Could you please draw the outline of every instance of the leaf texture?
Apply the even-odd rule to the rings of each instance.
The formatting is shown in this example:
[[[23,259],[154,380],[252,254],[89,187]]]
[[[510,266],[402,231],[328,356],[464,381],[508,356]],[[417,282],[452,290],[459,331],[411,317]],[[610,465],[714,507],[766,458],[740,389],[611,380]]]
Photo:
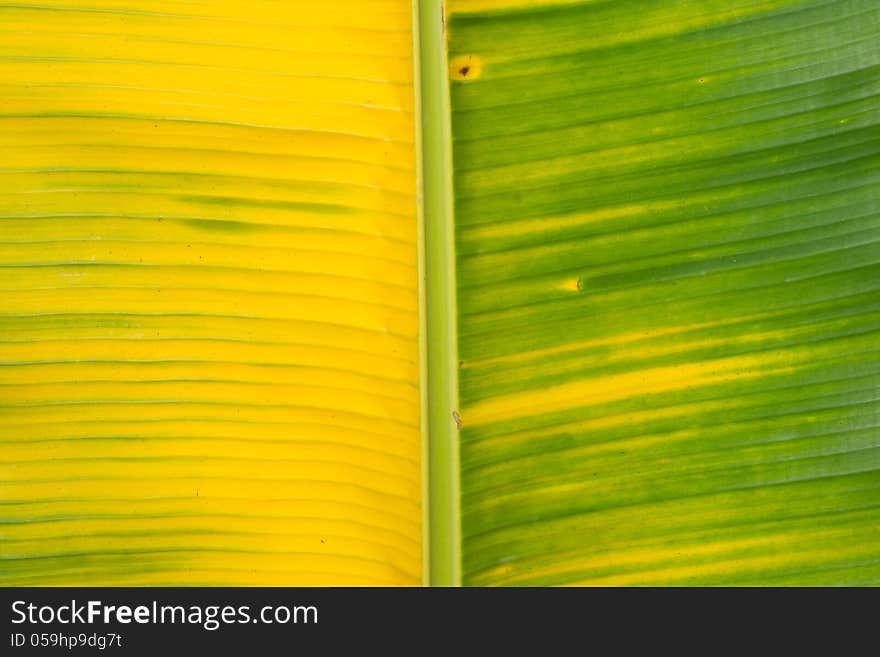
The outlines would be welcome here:
[[[417,238],[411,4],[400,0],[340,1],[335,3],[135,0],[47,0],[0,4],[0,438],[0,584],[112,584],[419,584],[421,577]]]
[[[463,579],[466,584],[704,585],[880,583],[880,332],[880,8],[874,0],[686,0],[566,2],[453,0],[447,14],[454,156],[459,324]]]

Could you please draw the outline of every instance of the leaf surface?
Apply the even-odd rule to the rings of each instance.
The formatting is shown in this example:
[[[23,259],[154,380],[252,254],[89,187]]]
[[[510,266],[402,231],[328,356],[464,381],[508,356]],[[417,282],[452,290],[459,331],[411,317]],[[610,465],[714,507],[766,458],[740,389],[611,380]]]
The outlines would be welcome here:
[[[0,5],[0,439],[3,443],[0,470],[0,584],[184,585],[419,584],[421,577],[417,236],[411,4],[394,0],[335,3],[135,0],[49,0]]]
[[[453,0],[448,15],[455,188],[460,381],[463,581],[468,584],[866,584],[880,581],[880,431],[878,427],[880,296],[880,8],[870,0],[803,0],[542,2]]]

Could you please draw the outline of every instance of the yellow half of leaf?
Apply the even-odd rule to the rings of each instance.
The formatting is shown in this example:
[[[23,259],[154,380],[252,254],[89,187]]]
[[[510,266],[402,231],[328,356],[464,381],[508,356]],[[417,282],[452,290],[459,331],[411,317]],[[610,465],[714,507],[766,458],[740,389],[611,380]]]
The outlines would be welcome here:
[[[411,4],[401,0],[361,2],[164,2],[152,0],[47,0],[0,6],[0,513],[0,584],[417,584],[421,578],[416,189],[413,108]]]

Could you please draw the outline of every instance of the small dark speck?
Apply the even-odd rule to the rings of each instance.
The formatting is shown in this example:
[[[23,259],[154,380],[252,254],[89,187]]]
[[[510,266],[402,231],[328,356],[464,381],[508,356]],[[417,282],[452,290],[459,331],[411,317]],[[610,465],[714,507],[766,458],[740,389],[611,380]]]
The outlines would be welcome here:
[[[460,67],[459,71],[462,76],[466,76],[469,72],[470,68],[469,66],[465,66],[461,68]]]
[[[464,361],[460,360],[458,363],[459,368],[463,367],[464,363]]]
[[[320,541],[323,545],[325,542],[325,540],[324,539],[320,539]]]

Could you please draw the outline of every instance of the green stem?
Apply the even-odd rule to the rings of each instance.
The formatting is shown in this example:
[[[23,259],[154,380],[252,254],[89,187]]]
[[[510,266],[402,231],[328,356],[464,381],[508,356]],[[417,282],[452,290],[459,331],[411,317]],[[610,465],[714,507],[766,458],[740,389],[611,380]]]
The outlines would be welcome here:
[[[414,0],[416,79],[416,93],[420,123],[417,127],[419,151],[422,203],[421,235],[424,283],[422,293],[424,313],[423,332],[423,413],[426,445],[423,449],[423,463],[427,464],[425,509],[426,583],[435,586],[456,586],[460,584],[459,461],[457,415],[458,402],[455,273],[455,251],[453,211],[451,134],[446,49],[442,0]]]

